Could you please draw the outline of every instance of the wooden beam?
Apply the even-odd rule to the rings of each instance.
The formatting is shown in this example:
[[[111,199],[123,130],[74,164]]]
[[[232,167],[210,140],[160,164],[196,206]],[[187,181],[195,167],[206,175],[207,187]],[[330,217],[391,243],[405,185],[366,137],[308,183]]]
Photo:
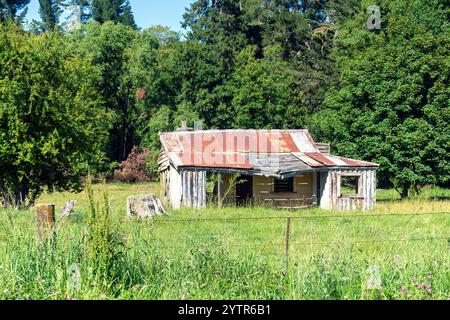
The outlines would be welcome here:
[[[37,204],[36,207],[36,217],[38,237],[40,243],[41,243],[50,238],[53,241],[55,222],[55,204]]]

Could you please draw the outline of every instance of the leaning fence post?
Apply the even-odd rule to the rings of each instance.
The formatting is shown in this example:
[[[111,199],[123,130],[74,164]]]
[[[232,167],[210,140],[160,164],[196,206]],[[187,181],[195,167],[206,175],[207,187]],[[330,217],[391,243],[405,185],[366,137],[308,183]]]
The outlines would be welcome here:
[[[36,207],[36,218],[37,224],[38,238],[40,243],[44,242],[47,238],[54,239],[55,213],[55,204],[37,204]]]
[[[285,249],[286,267],[286,273],[288,269],[289,259],[289,245],[290,235],[291,221],[291,217],[288,217],[287,220],[285,236]]]
[[[222,176],[219,172],[218,177],[218,189],[217,187],[218,193],[218,207],[221,208],[223,207],[223,201],[221,193],[222,193]]]

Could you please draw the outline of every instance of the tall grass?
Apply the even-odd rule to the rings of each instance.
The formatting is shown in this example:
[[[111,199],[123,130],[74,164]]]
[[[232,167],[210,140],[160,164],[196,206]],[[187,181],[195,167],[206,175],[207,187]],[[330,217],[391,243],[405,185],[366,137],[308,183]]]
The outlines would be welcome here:
[[[117,234],[111,228],[110,211],[107,187],[103,191],[103,205],[100,209],[100,204],[94,200],[94,194],[92,188],[92,182],[91,177],[87,177],[86,192],[88,197],[89,207],[87,219],[86,250],[89,265],[89,269],[97,280],[107,285],[115,280],[118,275],[117,270],[117,263],[120,261],[122,253],[121,251],[122,243]]]
[[[101,186],[88,183],[86,191],[79,195],[64,194],[45,197],[42,202],[55,202],[59,208],[67,200],[76,198],[80,204],[74,216],[57,219],[55,244],[38,245],[33,211],[0,210],[0,299],[450,299],[450,248],[448,243],[450,222],[449,215],[358,217],[358,213],[345,213],[339,218],[326,218],[331,213],[317,209],[295,212],[282,212],[260,208],[213,208],[202,211],[188,210],[172,211],[170,217],[151,220],[126,219],[124,200],[128,194],[141,193],[156,186],[150,185],[128,185],[120,184],[108,186],[110,195]],[[450,201],[441,199],[419,198],[407,201],[381,201],[374,213],[425,213],[450,211]],[[284,237],[286,221],[282,219],[254,220],[231,220],[242,217],[271,217],[276,216],[323,216],[319,219],[293,219],[292,224],[289,266],[286,271],[284,251]],[[368,270],[372,265],[380,269],[381,288],[371,289],[367,286],[370,276]],[[176,221],[177,219],[231,218],[227,220],[197,221]],[[383,190],[380,196],[387,197]]]

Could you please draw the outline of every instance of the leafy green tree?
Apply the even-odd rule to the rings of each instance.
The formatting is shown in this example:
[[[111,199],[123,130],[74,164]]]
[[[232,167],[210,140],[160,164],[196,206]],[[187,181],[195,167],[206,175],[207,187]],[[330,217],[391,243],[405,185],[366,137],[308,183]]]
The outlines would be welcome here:
[[[202,83],[189,88],[190,93],[178,103],[190,104],[204,120],[206,127],[227,127],[236,125],[233,113],[235,109],[236,95],[243,96],[238,90],[227,90],[234,85],[232,79],[243,65],[235,65],[243,49],[252,45],[255,49],[253,58],[266,60],[256,62],[261,64],[274,65],[273,54],[274,50],[282,55],[276,59],[287,63],[277,74],[285,73],[285,80],[294,81],[295,85],[289,85],[289,93],[293,98],[284,103],[289,106],[290,119],[283,124],[292,127],[304,126],[308,113],[314,113],[322,107],[325,93],[329,87],[336,83],[338,75],[334,60],[331,56],[335,35],[338,27],[330,22],[331,9],[327,8],[331,2],[323,0],[313,1],[271,0],[262,2],[257,0],[227,1],[214,1],[198,0],[193,3],[184,16],[184,25],[188,30],[188,39],[192,42],[197,41],[200,45],[199,50],[193,45],[189,60],[198,61],[191,56],[197,53],[201,54],[200,62],[195,65],[203,76]],[[251,124],[251,116],[244,126],[255,127],[261,126],[261,121],[255,121]],[[274,100],[259,100],[260,107],[270,105]],[[267,68],[256,68],[264,78]],[[209,70],[214,70],[215,75],[207,78],[204,77]],[[196,78],[192,76],[184,80],[188,85]],[[269,119],[262,115],[266,124]],[[262,95],[266,99],[270,99],[269,95]],[[273,126],[280,127],[280,121]],[[198,71],[190,70],[191,74]]]
[[[214,63],[220,70],[220,74],[223,81],[232,72],[236,55],[246,46],[250,44],[246,32],[245,12],[241,1],[229,0],[219,0],[215,1],[199,0],[194,2],[184,15],[183,27],[188,29],[187,38],[205,45],[210,52],[208,53],[214,61]]]
[[[24,206],[33,203],[43,190],[75,190],[80,186],[80,176],[86,174],[86,165],[96,167],[104,161],[102,150],[108,134],[109,116],[101,107],[102,100],[94,85],[98,81],[99,73],[90,62],[69,50],[65,38],[57,33],[50,33],[37,36],[24,31],[15,24],[0,25],[0,103],[0,194],[4,206]]]
[[[278,52],[274,52],[272,59],[256,59],[256,47],[248,47],[241,52],[237,58],[237,66],[231,80],[226,84],[232,98],[231,104],[234,110],[233,115],[233,127],[240,128],[266,128],[268,129],[289,127],[290,113],[296,113],[298,106],[295,105],[294,95],[295,79],[289,72],[289,64],[280,59],[282,48],[278,47]]]
[[[103,97],[105,110],[112,112],[114,116],[107,153],[111,161],[124,161],[137,141],[135,140],[134,117],[136,113],[136,82],[130,70],[131,56],[138,34],[136,30],[122,24],[116,24],[110,21],[102,24],[93,21],[83,25],[80,29],[73,32],[68,36],[69,45],[72,49],[88,59],[100,70],[101,76],[94,86]]]
[[[341,80],[338,87],[330,92],[326,101],[327,109],[315,114],[312,124],[316,135],[328,138],[342,155],[358,157],[380,163],[379,180],[381,187],[394,186],[403,198],[408,196],[411,190],[419,192],[422,187],[429,184],[448,184],[450,179],[450,109],[449,105],[450,43],[450,27],[446,16],[448,11],[439,0],[426,1],[422,0],[396,1],[378,1],[382,11],[382,30],[374,32],[367,30],[364,25],[368,18],[365,11],[357,15],[356,19],[347,21],[337,39],[338,49],[336,54],[341,75]]]
[[[335,1],[326,1],[322,0],[312,1],[271,0],[264,3],[260,13],[255,17],[262,27],[261,39],[264,50],[264,57],[273,48],[282,47],[282,58],[290,64],[289,73],[295,78],[296,84],[295,96],[297,97],[297,103],[302,109],[306,106],[310,113],[316,112],[322,107],[325,93],[327,89],[334,84],[337,79],[337,72],[334,61],[330,54],[334,44],[334,37],[339,26],[330,19],[333,10],[329,6]],[[304,126],[304,116],[300,116],[297,126]]]
[[[130,72],[140,95],[136,102],[136,118],[133,122],[136,128],[137,140],[143,147],[152,149],[157,148],[156,153],[159,153],[159,144],[158,131],[162,128],[166,131],[171,131],[180,125],[181,121],[190,121],[191,126],[193,121],[201,119],[191,101],[198,101],[191,95],[195,95],[197,90],[194,86],[208,83],[208,77],[196,78],[195,73],[207,73],[207,69],[200,66],[192,67],[201,61],[197,56],[198,52],[194,49],[202,46],[191,41],[179,42],[179,36],[165,28],[153,27],[142,32],[134,44],[131,56]],[[162,127],[157,124],[163,119],[167,119]]]
[[[169,93],[168,88],[161,84],[162,80],[158,67],[158,56],[157,51],[161,46],[165,46],[165,42],[169,40],[173,35],[168,30],[154,27],[156,29],[148,29],[138,34],[130,51],[129,60],[127,71],[134,84],[136,93],[134,101],[134,109],[132,122],[135,133],[135,143],[145,148],[152,148],[154,141],[158,141],[157,132],[155,138],[155,130],[161,126],[156,123],[150,121],[152,118],[159,119],[154,115],[164,108],[164,104]],[[154,153],[159,155],[159,149]]]
[[[170,107],[166,106],[161,106],[158,111],[154,114],[142,129],[142,134],[143,132],[142,138],[141,145],[146,148],[156,151],[157,154],[160,148],[159,139],[159,132],[169,132],[174,129],[173,122],[173,112]]]
[[[169,106],[177,120],[173,124],[173,128],[179,125],[181,120],[204,120],[206,128],[221,128],[231,124],[230,108],[223,103],[227,94],[221,86],[223,82],[223,75],[221,67],[215,63],[216,53],[212,52],[208,46],[191,40],[160,46],[157,51],[157,59],[155,75],[153,78],[148,72],[149,82],[155,86],[153,90],[158,93],[158,98],[151,101],[152,110],[162,105]],[[147,98],[147,106],[149,106],[151,98]],[[184,115],[187,119],[181,119]]]
[[[172,71],[178,87],[174,111],[188,116],[188,109],[192,111],[190,117],[202,119],[206,128],[225,128],[233,126],[233,108],[231,104],[233,91],[227,89],[228,83],[235,69],[236,56],[248,45],[256,46],[258,55],[261,55],[260,25],[249,23],[250,16],[246,11],[255,8],[245,1],[234,1],[230,0],[214,1],[199,0],[194,2],[184,15],[183,26],[189,30],[187,35],[188,41],[179,44],[174,56],[174,64],[168,69]]]
[[[189,32],[188,37],[210,45],[215,44],[227,44],[229,48],[241,48],[246,44],[245,35],[245,27],[243,19],[244,13],[241,2],[232,0],[219,0],[215,1],[199,0],[193,3],[183,16],[184,20],[182,24],[184,28],[189,28]]]
[[[27,7],[30,1],[31,0],[0,0],[0,22],[5,21],[9,19],[15,20],[21,22],[25,16],[27,12]]]
[[[129,0],[92,0],[92,16],[95,21],[102,23],[109,21],[119,22],[132,27],[136,28],[136,26],[133,15],[131,7]]]
[[[352,19],[361,9],[361,0],[335,0],[333,1],[328,1],[326,5],[326,9],[328,14],[329,19],[336,24],[341,24],[345,23],[348,19]]]
[[[300,51],[308,49],[309,45],[310,32],[312,28],[312,24],[317,24],[317,21],[311,21],[306,14],[313,16],[312,10],[307,7],[301,8],[310,4],[308,0],[304,4],[297,1],[276,1],[272,0],[266,2],[261,16],[258,18],[263,26],[262,37],[263,48],[269,48],[273,46],[281,46],[283,49],[283,58],[288,60]]]

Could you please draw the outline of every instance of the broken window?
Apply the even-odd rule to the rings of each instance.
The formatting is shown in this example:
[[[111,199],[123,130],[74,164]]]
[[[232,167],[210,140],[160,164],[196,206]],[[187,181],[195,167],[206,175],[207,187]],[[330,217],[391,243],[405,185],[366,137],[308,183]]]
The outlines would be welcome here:
[[[290,193],[294,192],[294,178],[290,178],[286,179],[275,179],[274,184],[274,192],[277,193]]]
[[[355,196],[359,195],[359,181],[360,177],[358,176],[341,176],[341,197],[344,196]]]

